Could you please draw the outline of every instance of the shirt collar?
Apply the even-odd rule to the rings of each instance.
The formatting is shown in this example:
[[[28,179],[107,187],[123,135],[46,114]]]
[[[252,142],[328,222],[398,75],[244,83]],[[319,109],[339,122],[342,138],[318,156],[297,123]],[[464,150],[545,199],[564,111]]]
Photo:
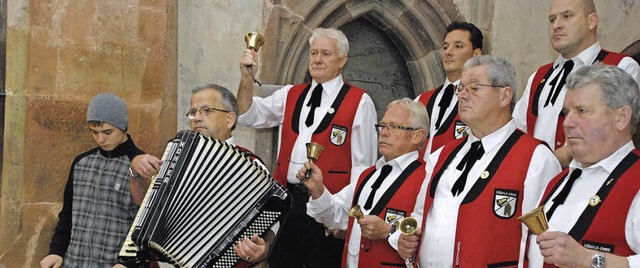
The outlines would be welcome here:
[[[335,78],[324,83],[322,83],[323,87],[323,93],[330,97],[336,96],[342,87],[344,83],[343,79],[341,74],[336,77]],[[318,83],[314,80],[312,80],[311,87],[311,89],[314,89],[317,85]]]
[[[593,63],[601,50],[601,46],[598,41],[596,43],[579,53],[577,56],[570,59],[566,59],[561,56],[558,57],[554,63],[554,68],[556,68],[564,63],[569,60],[573,60],[576,66],[580,66],[589,65]]]
[[[376,169],[380,169],[382,166],[387,165],[391,165],[394,169],[399,168],[399,170],[403,170],[407,168],[410,164],[418,158],[418,151],[411,151],[395,158],[389,161],[385,161],[384,157],[380,157],[376,162],[375,167],[376,165]]]
[[[507,139],[516,128],[515,123],[511,120],[502,127],[496,131],[488,135],[481,139],[481,141],[484,151],[487,152],[491,151],[493,148],[503,141]],[[474,133],[470,133],[469,136],[468,142],[474,142],[480,140],[472,134]]]
[[[630,141],[621,147],[609,156],[590,166],[585,169],[599,168],[600,167],[610,173],[614,170],[621,161],[635,148],[632,141]],[[575,159],[570,162],[569,166],[572,170],[576,168],[584,169],[581,163],[577,162]]]
[[[232,136],[230,137],[226,140],[225,141],[227,144],[234,145],[234,137]]]
[[[450,84],[454,84],[452,85],[456,86],[460,84],[460,79],[457,80],[453,82],[449,81],[448,78],[445,81],[444,86],[443,84],[443,88],[445,88]]]

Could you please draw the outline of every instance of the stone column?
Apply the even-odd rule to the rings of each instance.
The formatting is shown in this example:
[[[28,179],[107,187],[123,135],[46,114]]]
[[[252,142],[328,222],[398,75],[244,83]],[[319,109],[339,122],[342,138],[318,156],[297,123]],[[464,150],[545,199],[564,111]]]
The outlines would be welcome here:
[[[177,42],[177,1],[167,0],[125,0],[49,1],[21,0],[7,0],[7,66],[6,87],[7,91],[4,138],[4,154],[0,209],[0,267],[37,267],[40,260],[47,255],[49,243],[56,223],[70,166],[75,156],[95,146],[86,127],[86,108],[92,97],[101,92],[114,92],[127,102],[130,122],[129,133],[140,148],[159,156],[169,140],[176,132]]]

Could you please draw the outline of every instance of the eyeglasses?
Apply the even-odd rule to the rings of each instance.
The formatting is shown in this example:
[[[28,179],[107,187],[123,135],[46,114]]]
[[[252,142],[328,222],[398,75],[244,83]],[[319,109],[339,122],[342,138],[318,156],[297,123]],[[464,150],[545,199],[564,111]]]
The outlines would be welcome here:
[[[223,112],[225,113],[229,113],[230,111],[220,109],[216,108],[208,107],[203,107],[199,109],[192,109],[185,115],[191,120],[193,120],[194,119],[197,112],[201,112],[199,113],[204,117],[208,116],[210,112],[215,111]]]
[[[391,125],[387,125],[375,124],[376,130],[378,133],[378,134],[382,132],[383,129],[387,129],[390,133],[395,134],[399,133],[402,130],[408,131],[412,131],[422,129],[420,128],[409,127],[403,126]]]
[[[501,86],[488,84],[472,83],[465,85],[461,83],[461,84],[456,87],[454,91],[456,95],[460,94],[461,91],[465,90],[470,94],[471,94],[475,95],[479,88],[482,87],[496,87],[500,88],[505,86]]]

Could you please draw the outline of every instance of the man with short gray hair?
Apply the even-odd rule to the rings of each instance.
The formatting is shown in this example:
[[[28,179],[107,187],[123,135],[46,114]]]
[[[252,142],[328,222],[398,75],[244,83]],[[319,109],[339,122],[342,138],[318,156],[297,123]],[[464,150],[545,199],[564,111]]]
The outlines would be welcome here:
[[[640,221],[640,151],[635,149],[631,139],[639,120],[640,94],[638,85],[630,75],[618,68],[599,64],[581,68],[567,77],[567,91],[563,107],[566,117],[563,123],[569,149],[574,158],[568,167],[549,183],[541,201],[548,220],[548,231],[532,237],[529,247],[529,267],[542,267],[549,264],[562,267],[640,267],[640,233],[637,227]]]
[[[461,120],[469,126],[470,134],[465,138],[448,143],[429,157],[434,166],[427,171],[430,177],[422,186],[412,216],[418,220],[420,228],[412,235],[400,235],[397,249],[401,257],[408,259],[416,257],[420,267],[512,267],[523,261],[528,230],[517,219],[522,213],[536,207],[537,201],[548,181],[561,170],[559,164],[549,148],[540,141],[517,129],[511,117],[516,91],[515,70],[509,61],[491,56],[473,57],[465,63],[457,91],[459,102],[458,107]],[[390,240],[398,239],[398,235],[393,235]]]

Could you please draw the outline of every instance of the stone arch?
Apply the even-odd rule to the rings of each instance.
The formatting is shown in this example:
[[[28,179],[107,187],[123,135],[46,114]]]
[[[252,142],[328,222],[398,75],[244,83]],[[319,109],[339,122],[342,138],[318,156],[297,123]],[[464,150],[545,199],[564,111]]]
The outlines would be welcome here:
[[[304,80],[307,68],[308,42],[312,29],[319,27],[331,27],[338,28],[347,23],[359,18],[364,18],[380,29],[393,41],[406,63],[417,95],[442,83],[445,77],[437,50],[442,41],[447,25],[452,21],[461,18],[452,1],[378,1],[374,0],[366,1],[347,0],[343,1],[306,1],[298,6],[281,7],[278,12],[274,12],[269,20],[275,22],[268,24],[265,31],[276,35],[278,44],[272,44],[276,57],[271,59],[275,64],[270,66],[278,66],[275,70],[263,72],[263,77],[271,78],[277,84],[287,84],[299,82]]]

